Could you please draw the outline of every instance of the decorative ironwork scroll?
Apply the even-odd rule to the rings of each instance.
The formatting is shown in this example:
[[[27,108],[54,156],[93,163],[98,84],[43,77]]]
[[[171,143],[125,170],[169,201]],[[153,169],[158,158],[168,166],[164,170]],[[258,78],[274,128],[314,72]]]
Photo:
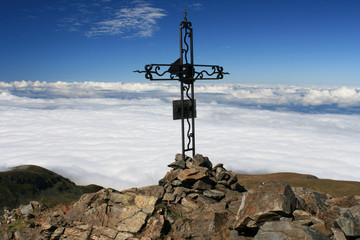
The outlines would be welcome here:
[[[182,139],[182,150],[183,160],[185,160],[185,154],[187,151],[191,151],[193,156],[195,155],[195,129],[196,107],[196,101],[194,97],[194,82],[197,80],[216,80],[223,79],[224,75],[229,74],[229,73],[223,71],[223,67],[216,65],[198,65],[194,64],[193,51],[193,34],[192,23],[187,21],[187,14],[185,9],[184,21],[180,22],[180,58],[171,64],[151,64],[145,65],[145,70],[143,71],[136,70],[137,73],[145,73],[145,78],[154,81],[161,81],[176,80],[180,81],[180,86],[181,100],[173,101],[173,116],[174,120],[181,119]]]

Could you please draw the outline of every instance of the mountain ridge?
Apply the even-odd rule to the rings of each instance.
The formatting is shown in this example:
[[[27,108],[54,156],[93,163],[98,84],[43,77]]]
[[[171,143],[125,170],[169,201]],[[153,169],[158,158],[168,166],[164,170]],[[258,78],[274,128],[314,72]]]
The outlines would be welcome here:
[[[291,181],[291,176],[295,177],[296,181],[309,180],[306,184],[319,182],[316,176],[290,173],[258,175],[251,181],[249,176],[238,174],[228,170],[221,163],[213,166],[208,158],[198,154],[192,158],[188,157],[184,161],[181,154],[176,154],[174,162],[168,165],[171,169],[156,185],[139,188],[132,188],[120,191],[110,188],[84,194],[76,201],[47,207],[41,202],[33,201],[10,211],[6,210],[1,218],[0,231],[0,240],[35,239],[62,240],[68,239],[137,240],[153,240],[157,239],[172,240],[188,239],[235,240],[266,240],[271,239],[304,240],[356,240],[360,238],[360,195],[333,197],[329,193],[321,192],[302,186],[290,186],[289,184],[272,180],[282,180]],[[47,170],[36,169],[47,174]]]

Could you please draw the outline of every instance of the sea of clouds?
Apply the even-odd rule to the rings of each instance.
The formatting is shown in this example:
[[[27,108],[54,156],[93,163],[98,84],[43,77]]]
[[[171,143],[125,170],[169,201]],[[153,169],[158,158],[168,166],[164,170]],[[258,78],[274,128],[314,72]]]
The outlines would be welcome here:
[[[170,169],[166,166],[173,161],[175,154],[181,151],[181,136],[180,121],[172,121],[172,106],[171,101],[179,98],[180,90],[178,83],[149,83],[57,82],[53,83],[41,82],[22,81],[18,82],[0,82],[0,170],[5,170],[15,166],[26,164],[35,164],[55,171],[69,178],[79,184],[97,184],[118,189],[155,184]],[[310,174],[323,178],[360,181],[360,87],[329,87],[309,86],[223,84],[216,82],[199,82],[195,83],[195,94],[197,101],[196,140],[197,152],[209,157],[213,163],[223,163],[227,169],[246,173],[294,172]]]

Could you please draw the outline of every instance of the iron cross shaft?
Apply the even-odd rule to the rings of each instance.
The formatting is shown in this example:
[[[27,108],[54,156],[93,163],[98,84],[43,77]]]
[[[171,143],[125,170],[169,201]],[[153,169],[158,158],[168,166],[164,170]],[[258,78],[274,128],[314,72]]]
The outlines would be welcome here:
[[[181,119],[182,151],[183,160],[185,160],[185,153],[191,151],[193,157],[195,154],[195,129],[196,107],[196,101],[194,95],[194,82],[197,80],[216,80],[223,79],[224,75],[229,73],[223,71],[223,67],[216,65],[198,65],[194,64],[193,49],[193,34],[192,23],[187,21],[186,9],[184,19],[180,24],[180,58],[170,64],[147,64],[144,71],[134,71],[138,73],[145,73],[145,78],[154,81],[161,81],[176,80],[180,81],[181,100],[173,100],[173,120]],[[187,124],[187,128],[185,128],[185,120]]]

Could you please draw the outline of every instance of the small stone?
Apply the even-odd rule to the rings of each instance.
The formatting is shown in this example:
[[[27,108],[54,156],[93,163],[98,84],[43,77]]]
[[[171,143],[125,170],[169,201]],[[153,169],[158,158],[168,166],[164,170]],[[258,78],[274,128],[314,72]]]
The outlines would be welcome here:
[[[56,229],[52,234],[50,238],[50,240],[55,240],[59,239],[64,232],[65,228],[64,227],[60,227]]]
[[[149,214],[152,214],[155,208],[155,205],[158,199],[157,198],[153,196],[137,195],[135,198],[135,205],[142,210],[142,212]]]
[[[176,197],[177,196],[171,193],[165,193],[163,197],[163,201],[168,201],[173,202],[175,199]]]
[[[24,205],[20,205],[20,208],[19,206],[21,213],[21,214],[26,215],[33,214],[33,206],[30,204],[29,204],[25,206]]]
[[[211,170],[212,168],[212,164],[207,157],[205,157],[199,154],[196,154],[193,159],[194,163],[198,166],[205,167]]]
[[[183,161],[182,154],[179,153],[175,155],[175,161]],[[184,159],[185,163],[187,160],[192,159],[188,156],[186,154]]]
[[[165,183],[171,182],[176,179],[178,178],[178,176],[182,171],[181,169],[178,169],[174,170],[170,170],[170,171],[166,173],[165,177],[159,181],[159,185],[164,186],[167,184]]]
[[[117,231],[113,229],[101,226],[94,225],[92,230],[91,233],[90,239],[114,239],[117,234]]]
[[[235,183],[230,185],[230,189],[238,192],[244,192],[247,190],[244,188],[245,187],[237,183]]]
[[[165,220],[163,215],[158,215],[151,217],[147,222],[145,233],[145,236],[149,237],[151,239],[160,239],[162,231],[164,227]]]
[[[208,176],[206,170],[190,169],[186,169],[179,173],[178,178],[184,185],[189,185],[189,186],[193,184],[198,180],[206,178],[208,178]]]
[[[305,211],[299,210],[295,210],[293,213],[294,219],[295,221],[304,220],[311,220],[312,215],[309,213]]]
[[[220,164],[216,164],[213,168],[213,171],[217,169],[218,168],[223,168],[223,164],[222,163],[218,163]]]
[[[324,235],[329,237],[333,234],[331,230],[331,229],[326,226],[325,222],[324,222],[319,219],[316,219],[320,221],[319,223],[314,224],[310,226],[312,229],[316,229],[317,230]]]
[[[133,234],[126,232],[119,232],[116,236],[115,240],[127,240],[131,238],[132,236],[133,238]]]
[[[228,181],[228,185],[231,185],[238,182],[237,175],[234,173],[230,171],[231,172],[227,172],[230,174],[230,179]]]
[[[204,190],[213,188],[212,187],[212,185],[201,180],[199,180],[193,185],[193,189]]]
[[[344,233],[340,230],[335,228],[331,228],[332,231],[334,235],[334,240],[346,240],[346,237]]]
[[[229,240],[236,240],[240,239],[240,237],[238,231],[234,230],[231,230],[230,233]]]
[[[203,192],[204,196],[217,200],[219,200],[225,197],[225,193],[222,192],[218,190],[206,190]]]
[[[223,178],[226,172],[225,169],[221,167],[217,167],[216,169],[215,176],[216,180],[219,181],[223,180]]]
[[[172,163],[167,166],[170,167],[174,169],[185,169],[186,165],[184,161],[176,161]]]
[[[192,211],[199,208],[200,206],[200,205],[196,203],[196,202],[191,199],[187,197],[185,198],[183,198],[181,202],[181,205],[185,207],[187,209],[189,210],[187,211]]]
[[[219,202],[211,198],[207,197],[203,195],[199,195],[197,199],[197,202],[202,204],[205,205],[210,205],[218,203]]]
[[[171,183],[172,186],[176,187],[181,185],[181,181],[177,179],[175,181],[174,179]]]

